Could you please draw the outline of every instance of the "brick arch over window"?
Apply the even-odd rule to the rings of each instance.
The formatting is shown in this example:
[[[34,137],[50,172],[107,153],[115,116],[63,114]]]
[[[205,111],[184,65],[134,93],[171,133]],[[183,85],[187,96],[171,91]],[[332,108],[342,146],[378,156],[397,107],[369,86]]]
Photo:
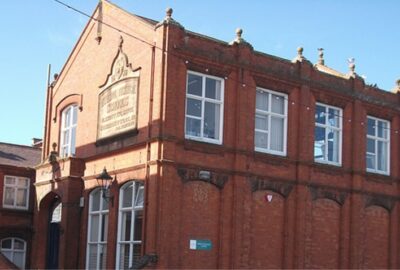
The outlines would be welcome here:
[[[62,111],[69,106],[77,103],[79,111],[82,111],[83,107],[82,108],[83,100],[83,95],[79,94],[70,94],[58,102],[54,109],[53,116],[53,121],[57,123],[57,119],[60,119]]]

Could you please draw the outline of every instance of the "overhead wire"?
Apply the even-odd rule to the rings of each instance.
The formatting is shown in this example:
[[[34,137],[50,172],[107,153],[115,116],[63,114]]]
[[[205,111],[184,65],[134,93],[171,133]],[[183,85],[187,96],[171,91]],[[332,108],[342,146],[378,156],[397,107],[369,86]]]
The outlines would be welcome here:
[[[64,6],[80,14],[106,26],[118,32],[126,35],[136,40],[146,44],[162,51],[164,48],[159,47],[132,34],[112,25],[90,15],[74,7],[59,0],[52,0],[59,4]],[[283,96],[278,96],[285,100],[292,105],[304,106],[307,110],[311,110],[311,106],[307,104],[303,104],[299,102],[290,99]],[[248,87],[263,90],[260,86],[243,83],[243,81],[236,80],[232,78],[224,77],[225,80],[230,80],[236,82],[244,87]],[[332,113],[328,113],[328,115],[335,116],[340,118],[345,121],[352,122],[352,118],[347,118],[340,114],[340,115]],[[390,131],[394,131],[395,134],[399,134],[399,130],[386,127],[379,127]],[[168,52],[169,54],[177,56],[181,58],[181,55],[177,55],[172,52]],[[365,125],[365,122],[360,122],[361,125]],[[186,59],[185,64],[190,63]],[[205,72],[209,72],[209,69],[205,69]],[[376,128],[375,124],[374,126],[371,128]],[[383,119],[382,120],[389,122],[391,122]],[[339,109],[343,110],[340,107]]]

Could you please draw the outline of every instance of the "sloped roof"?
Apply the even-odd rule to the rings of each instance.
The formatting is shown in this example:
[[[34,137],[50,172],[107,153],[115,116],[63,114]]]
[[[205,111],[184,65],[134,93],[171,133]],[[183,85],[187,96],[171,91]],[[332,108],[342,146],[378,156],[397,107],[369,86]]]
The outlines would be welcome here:
[[[33,167],[40,163],[41,153],[41,149],[28,146],[3,143],[0,142],[0,165],[7,165],[19,167]]]

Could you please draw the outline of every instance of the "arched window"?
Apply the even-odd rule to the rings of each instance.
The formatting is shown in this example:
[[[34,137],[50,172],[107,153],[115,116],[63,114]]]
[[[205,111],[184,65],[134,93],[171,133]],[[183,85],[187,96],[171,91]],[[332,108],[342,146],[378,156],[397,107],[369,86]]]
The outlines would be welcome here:
[[[61,127],[60,156],[63,157],[74,156],[75,154],[76,131],[77,121],[77,110],[78,106],[75,104],[69,106],[63,110],[61,120]]]
[[[1,241],[1,253],[21,269],[25,268],[26,250],[26,243],[24,240],[17,238],[7,238],[2,240]]]
[[[130,181],[120,188],[120,192],[118,226],[117,256],[116,265],[116,269],[127,269],[132,267],[134,261],[138,259],[141,255],[142,239],[143,210],[144,198],[144,186],[142,182],[138,182]]]
[[[108,219],[109,206],[107,201],[102,197],[102,189],[98,188],[91,192],[89,199],[89,205],[88,230],[86,264],[86,269],[106,269],[107,245]]]

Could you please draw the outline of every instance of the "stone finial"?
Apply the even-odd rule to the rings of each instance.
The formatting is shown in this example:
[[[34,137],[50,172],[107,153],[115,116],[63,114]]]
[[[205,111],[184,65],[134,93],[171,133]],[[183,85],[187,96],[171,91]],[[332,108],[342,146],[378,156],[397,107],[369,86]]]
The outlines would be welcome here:
[[[179,23],[172,18],[173,10],[173,9],[169,7],[169,8],[166,9],[166,17],[160,22],[156,25],[156,29],[157,28],[162,25],[174,25],[179,27],[183,29],[184,27]]]
[[[392,92],[395,93],[400,93],[400,80],[399,78],[396,82],[396,86],[393,88]]]
[[[318,56],[319,54],[318,64],[323,65],[324,65],[325,61],[324,63],[324,49],[322,48],[318,48],[318,53],[319,51]]]
[[[172,17],[173,9],[169,7],[166,9],[166,18],[167,18],[171,19]]]
[[[297,62],[301,62],[306,59],[303,55],[303,51],[304,51],[303,47],[298,47],[297,50],[297,55],[292,61],[293,63]]]
[[[356,75],[355,70],[355,58],[350,58],[348,59],[349,67],[349,72],[350,76],[354,76]]]
[[[236,38],[231,42],[228,44],[232,45],[236,44],[241,45],[246,45],[250,47],[251,48],[253,48],[251,44],[246,41],[246,40],[242,38],[243,30],[241,28],[237,28],[236,31]]]

